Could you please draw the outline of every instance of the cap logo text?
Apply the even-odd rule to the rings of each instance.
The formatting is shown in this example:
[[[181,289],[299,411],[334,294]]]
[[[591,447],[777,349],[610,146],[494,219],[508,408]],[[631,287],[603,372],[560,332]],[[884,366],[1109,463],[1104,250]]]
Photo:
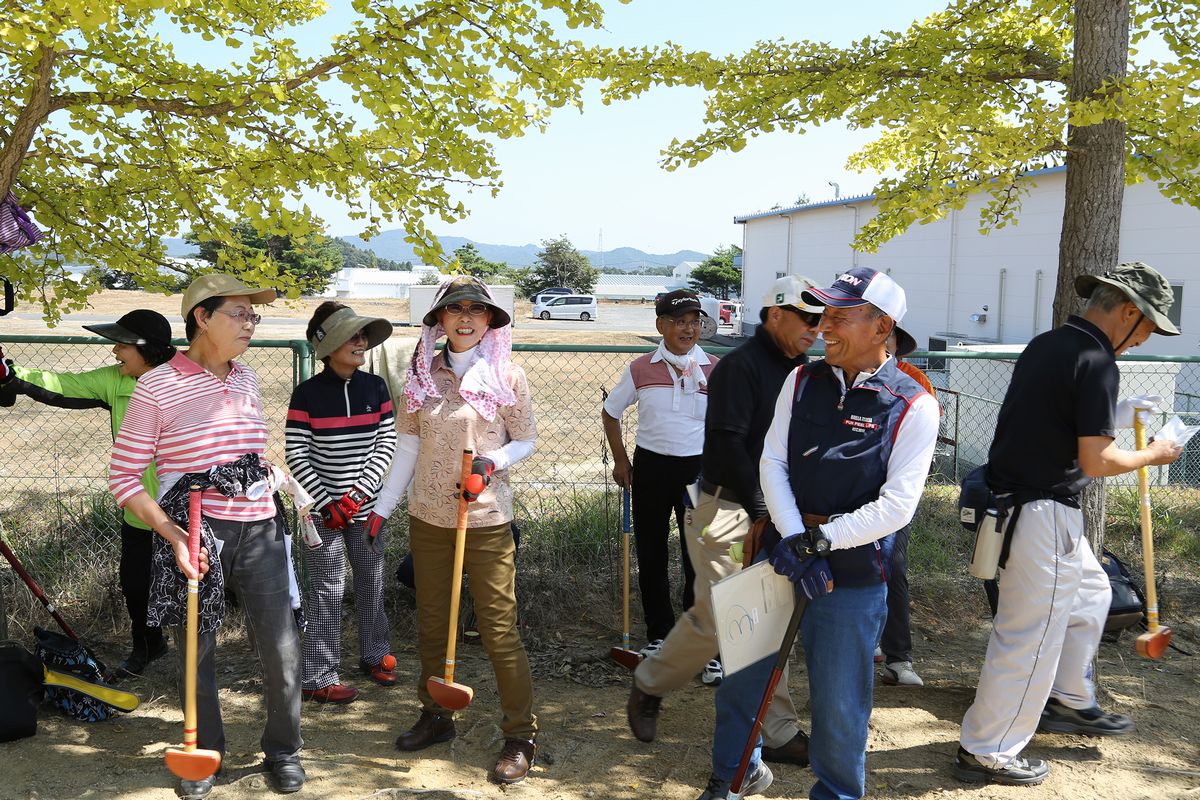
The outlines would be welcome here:
[[[837,282],[841,282],[848,283],[853,286],[858,286],[862,284],[862,280],[861,279],[851,275],[848,272],[838,277]]]

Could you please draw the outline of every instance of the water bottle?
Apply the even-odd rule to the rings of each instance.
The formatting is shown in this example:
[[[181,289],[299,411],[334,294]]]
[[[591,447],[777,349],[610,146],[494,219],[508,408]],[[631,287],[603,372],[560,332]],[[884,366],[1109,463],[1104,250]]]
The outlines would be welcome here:
[[[975,545],[969,571],[972,576],[985,580],[995,579],[998,569],[998,564],[1003,544],[1003,533],[998,523],[998,510],[989,507],[978,526]]]

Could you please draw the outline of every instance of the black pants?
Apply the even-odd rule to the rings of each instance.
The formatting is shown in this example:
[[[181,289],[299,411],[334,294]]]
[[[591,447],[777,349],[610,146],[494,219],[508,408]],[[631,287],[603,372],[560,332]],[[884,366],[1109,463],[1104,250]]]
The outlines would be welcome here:
[[[693,584],[696,577],[687,553],[687,544],[684,532],[684,510],[683,500],[686,486],[695,480],[700,470],[700,456],[679,457],[662,455],[639,447],[634,451],[632,482],[632,514],[639,571],[639,585],[648,640],[665,638],[675,623],[669,581],[669,558],[668,537],[671,512],[675,513],[680,533],[680,548],[684,577],[683,611],[690,608],[694,601]]]
[[[119,569],[119,581],[131,622],[131,637],[133,648],[158,648],[163,636],[162,628],[147,626],[146,621],[151,579],[151,561],[153,537],[157,535],[152,531],[136,528],[122,518],[121,533],[121,553]]]
[[[880,643],[886,662],[911,661],[910,598],[906,572],[907,564],[907,549],[912,528],[911,523],[895,533],[894,549],[887,586],[887,617]]]

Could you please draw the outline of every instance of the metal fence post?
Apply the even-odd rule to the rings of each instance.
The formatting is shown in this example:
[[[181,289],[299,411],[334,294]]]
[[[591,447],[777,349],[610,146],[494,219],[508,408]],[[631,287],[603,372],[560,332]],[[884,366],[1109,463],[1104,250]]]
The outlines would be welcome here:
[[[290,340],[289,344],[293,352],[293,387],[311,377],[312,371],[313,352],[309,343],[304,340]]]

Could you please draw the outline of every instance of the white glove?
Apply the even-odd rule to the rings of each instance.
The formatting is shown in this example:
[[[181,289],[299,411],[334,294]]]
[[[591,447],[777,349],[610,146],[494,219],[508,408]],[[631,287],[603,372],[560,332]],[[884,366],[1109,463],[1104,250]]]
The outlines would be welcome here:
[[[1164,413],[1161,407],[1165,402],[1165,398],[1161,395],[1147,394],[1145,395],[1138,395],[1119,401],[1114,411],[1114,423],[1117,428],[1132,428],[1134,424],[1134,415],[1136,412],[1144,425],[1150,421],[1153,415],[1160,415]]]

